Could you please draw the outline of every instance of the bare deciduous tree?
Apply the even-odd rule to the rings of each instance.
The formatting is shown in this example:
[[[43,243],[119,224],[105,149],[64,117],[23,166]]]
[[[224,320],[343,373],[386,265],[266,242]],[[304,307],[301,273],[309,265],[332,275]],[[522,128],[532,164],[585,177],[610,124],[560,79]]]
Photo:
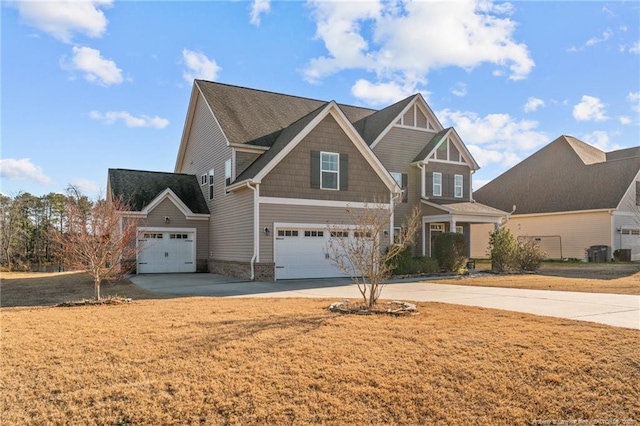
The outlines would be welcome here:
[[[394,240],[387,246],[383,237],[390,229],[391,213],[386,204],[367,204],[361,209],[346,209],[353,225],[347,227],[336,225],[329,226],[330,237],[328,245],[328,254],[331,261],[344,273],[351,276],[367,306],[373,307],[380,296],[385,280],[389,278],[395,266],[394,261],[406,246],[413,243],[420,225],[421,213],[419,207],[414,208]]]
[[[93,204],[87,203],[87,199],[76,191],[68,198],[65,208],[67,226],[65,232],[53,231],[52,239],[59,245],[61,260],[67,269],[84,271],[93,278],[95,299],[100,300],[100,285],[103,280],[116,279],[131,271],[136,264],[129,260],[136,258],[137,253],[136,236],[139,220],[129,217],[123,218],[121,213],[130,210],[129,206],[120,199],[115,198],[109,202],[103,200],[99,200]]]

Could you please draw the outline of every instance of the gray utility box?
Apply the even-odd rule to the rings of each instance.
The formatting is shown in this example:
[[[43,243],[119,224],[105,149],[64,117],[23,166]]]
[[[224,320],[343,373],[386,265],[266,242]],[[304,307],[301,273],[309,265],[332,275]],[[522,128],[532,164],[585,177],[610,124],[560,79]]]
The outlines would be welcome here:
[[[598,262],[596,263],[606,262],[611,258],[610,247],[605,245],[593,245],[588,250],[588,254],[589,262]]]

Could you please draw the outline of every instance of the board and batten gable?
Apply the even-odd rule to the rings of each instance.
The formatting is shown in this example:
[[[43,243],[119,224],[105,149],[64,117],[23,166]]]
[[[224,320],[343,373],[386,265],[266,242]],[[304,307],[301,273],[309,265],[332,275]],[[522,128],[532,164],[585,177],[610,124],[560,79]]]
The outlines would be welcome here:
[[[260,196],[269,197],[339,201],[366,202],[388,202],[390,190],[341,127],[332,115],[328,115],[303,138],[262,180],[260,187]],[[311,159],[312,151],[330,152],[348,156],[347,177],[348,186],[346,190],[324,190],[311,187]]]
[[[232,149],[228,144],[222,130],[202,96],[198,91],[190,127],[186,136],[187,140],[182,163],[176,168],[176,172],[196,175],[199,182],[210,212],[210,217],[208,233],[209,237],[209,260],[249,262],[253,254],[253,205],[254,197],[252,189],[244,189],[227,193],[225,182],[225,162],[232,158]],[[208,179],[203,185],[202,176],[207,176],[212,167],[214,171],[214,197],[210,200]]]

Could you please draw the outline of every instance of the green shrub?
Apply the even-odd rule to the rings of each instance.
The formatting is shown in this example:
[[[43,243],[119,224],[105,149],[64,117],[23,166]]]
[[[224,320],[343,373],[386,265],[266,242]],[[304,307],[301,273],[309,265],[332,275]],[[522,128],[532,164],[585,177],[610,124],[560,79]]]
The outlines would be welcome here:
[[[412,274],[413,265],[412,248],[406,245],[401,252],[394,258],[390,260],[392,271],[392,275],[405,275]]]
[[[518,249],[516,241],[509,229],[505,228],[500,228],[490,234],[488,249],[491,261],[491,270],[498,272],[507,272],[513,270],[516,264],[516,258]]]
[[[412,254],[413,248],[408,246],[402,250],[398,256],[391,260],[392,268],[392,275],[400,275],[423,274],[435,273],[439,271],[437,260],[426,257],[413,257]]]
[[[440,268],[436,259],[429,257],[419,256],[421,257],[414,257],[412,260],[412,274],[430,274],[439,272]]]
[[[525,238],[518,242],[517,247],[516,259],[517,267],[522,271],[536,271],[539,267],[547,254],[541,250],[537,242],[531,238]]]
[[[438,234],[435,239],[435,245],[434,256],[442,270],[449,272],[459,273],[464,272],[468,258],[467,257],[467,246],[464,234],[447,232]]]

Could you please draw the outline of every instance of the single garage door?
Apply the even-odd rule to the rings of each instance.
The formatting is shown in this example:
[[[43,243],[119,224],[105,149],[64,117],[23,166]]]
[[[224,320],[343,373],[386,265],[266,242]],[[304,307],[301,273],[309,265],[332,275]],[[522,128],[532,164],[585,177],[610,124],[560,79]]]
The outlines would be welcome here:
[[[169,232],[161,231],[143,231],[139,233],[138,242],[141,246],[138,258],[137,273],[167,273],[196,272],[195,255],[195,247],[194,240],[195,232],[191,231],[173,231]]]
[[[332,263],[328,255],[328,245],[331,233],[325,228],[300,228],[288,227],[275,229],[275,279],[284,279],[320,278],[341,277],[348,276],[341,272],[339,268]]]

